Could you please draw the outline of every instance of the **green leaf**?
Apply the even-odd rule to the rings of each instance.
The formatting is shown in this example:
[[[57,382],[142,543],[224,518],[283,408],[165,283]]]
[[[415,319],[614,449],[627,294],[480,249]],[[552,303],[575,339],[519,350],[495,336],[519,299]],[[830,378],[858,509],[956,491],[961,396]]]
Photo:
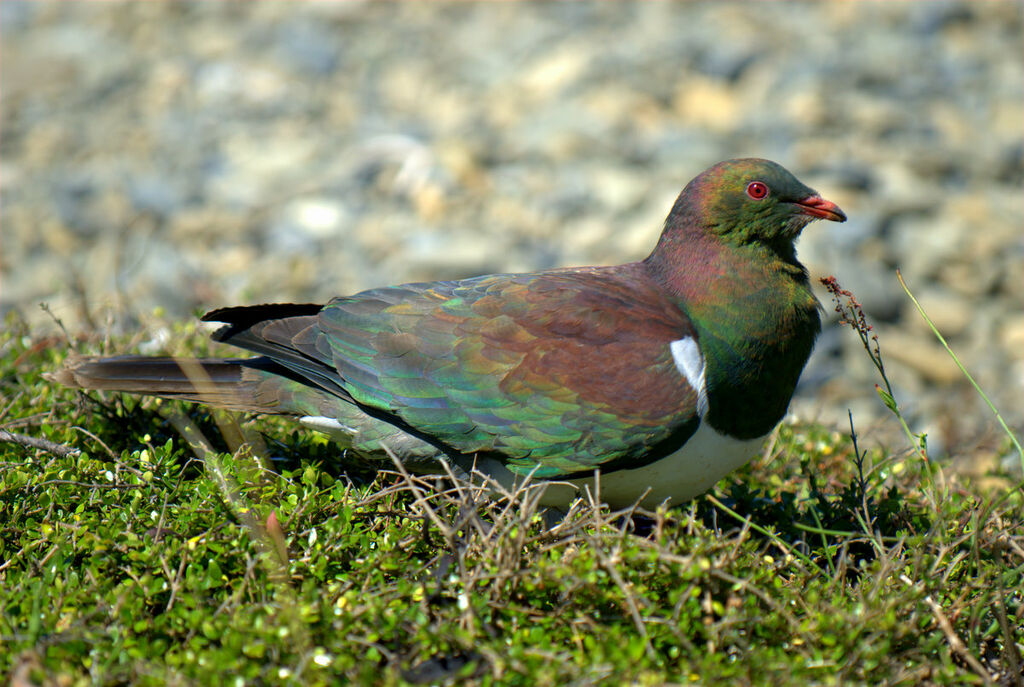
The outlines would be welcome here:
[[[893,397],[887,391],[876,385],[876,392],[886,407],[891,411],[895,413],[898,412],[898,407]]]

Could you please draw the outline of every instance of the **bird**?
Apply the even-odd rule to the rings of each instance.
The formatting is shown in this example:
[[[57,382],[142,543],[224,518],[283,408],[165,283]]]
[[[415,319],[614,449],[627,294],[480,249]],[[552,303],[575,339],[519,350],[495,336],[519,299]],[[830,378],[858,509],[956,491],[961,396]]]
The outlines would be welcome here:
[[[720,161],[693,178],[676,198],[653,251],[645,259],[614,266],[574,267],[387,286],[333,298],[324,304],[269,304],[220,308],[207,313],[201,320],[222,323],[211,338],[249,352],[256,357],[189,359],[135,356],[69,359],[50,379],[69,387],[181,399],[239,411],[292,416],[303,426],[328,433],[349,457],[382,465],[397,459],[412,474],[469,474],[474,470],[507,490],[528,481],[547,486],[539,504],[561,509],[589,489],[612,508],[671,506],[691,500],[750,459],[784,416],[821,327],[820,306],[809,285],[808,271],[797,259],[794,242],[811,220],[846,221],[844,212],[775,162],[754,157]]]

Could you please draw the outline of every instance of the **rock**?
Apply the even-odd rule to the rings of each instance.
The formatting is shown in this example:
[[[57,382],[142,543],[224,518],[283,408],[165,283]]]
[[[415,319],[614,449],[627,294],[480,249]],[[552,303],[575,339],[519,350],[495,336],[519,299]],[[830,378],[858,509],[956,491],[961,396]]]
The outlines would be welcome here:
[[[696,66],[697,70],[710,77],[727,82],[736,82],[744,72],[759,56],[759,52],[751,49],[749,45],[743,46],[732,43],[714,43],[698,58]]]
[[[285,59],[297,68],[315,78],[320,78],[330,75],[339,65],[341,58],[340,36],[337,32],[329,31],[325,24],[299,15],[286,23],[278,29],[276,38],[277,48]]]
[[[282,101],[288,93],[289,89],[286,77],[278,71],[238,61],[221,60],[207,63],[200,66],[196,75],[196,96],[210,105],[225,105],[231,103],[237,105],[269,106]]]
[[[23,0],[9,0],[0,4],[0,26],[4,35],[22,30],[30,25],[36,9],[34,3]]]
[[[307,252],[318,252],[321,242],[334,238],[339,238],[348,219],[348,214],[343,205],[330,199],[321,197],[307,197],[293,200],[288,203],[271,223],[267,231],[269,243],[273,249],[288,254]]]
[[[127,193],[133,207],[139,212],[149,212],[163,218],[173,215],[185,204],[185,191],[176,180],[165,175],[150,173],[144,173],[129,177]]]
[[[999,335],[999,342],[1004,349],[1013,358],[1019,360],[1024,360],[1024,315],[1016,315],[1002,324]]]
[[[878,332],[879,339],[881,343],[883,359],[896,360],[917,372],[921,377],[930,382],[941,385],[948,385],[964,379],[963,375],[947,352],[937,343],[923,335],[916,335],[888,327]]]
[[[835,276],[841,285],[855,295],[869,318],[873,321],[893,322],[897,320],[905,297],[898,284],[894,271],[873,261],[863,260],[851,255],[845,255],[833,262],[830,271],[825,273]],[[831,297],[815,283],[814,288],[827,310],[831,310]]]
[[[627,169],[609,166],[597,169],[588,181],[588,185],[593,195],[593,199],[600,203],[612,213],[618,213],[635,207],[642,201],[648,190],[650,184],[635,170]]]
[[[576,81],[591,59],[590,50],[578,43],[564,43],[559,48],[550,51],[536,58],[524,71],[520,79],[520,86],[527,97],[533,100],[544,100],[554,96],[569,84]]]
[[[914,294],[920,304],[941,334],[948,338],[956,337],[964,333],[972,321],[976,310],[970,299],[948,289],[932,287],[920,294]],[[903,320],[920,332],[925,333],[931,331],[913,303],[907,299],[904,308]]]
[[[704,77],[696,76],[681,82],[674,99],[673,108],[684,123],[720,132],[735,128],[741,120],[742,112],[736,88],[720,81]]]
[[[950,266],[963,256],[963,237],[967,232],[966,227],[958,220],[931,213],[924,215],[907,213],[897,216],[888,233],[891,237],[890,244],[893,248],[894,259],[913,289],[924,282],[934,280],[946,274]]]

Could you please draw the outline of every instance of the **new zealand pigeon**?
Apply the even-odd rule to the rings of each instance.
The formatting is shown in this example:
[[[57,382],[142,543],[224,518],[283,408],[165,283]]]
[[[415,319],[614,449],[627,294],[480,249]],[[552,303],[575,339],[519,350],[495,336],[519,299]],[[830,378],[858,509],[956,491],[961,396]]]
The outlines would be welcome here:
[[[295,416],[303,425],[329,433],[351,454],[391,464],[385,446],[413,473],[439,472],[441,460],[457,471],[480,470],[507,487],[526,477],[555,482],[545,492],[544,505],[564,506],[600,471],[600,498],[614,507],[679,503],[700,493],[753,456],[762,440],[783,417],[820,328],[819,305],[810,288],[806,270],[796,259],[794,241],[805,225],[817,218],[843,222],[845,214],[778,164],[763,159],[733,159],[713,165],[690,182],[675,201],[654,251],[642,261],[607,267],[581,267],[384,287],[332,299],[326,305],[282,304],[224,308],[207,313],[202,320],[224,323],[213,339],[259,354],[253,358],[184,360],[146,357],[79,359],[52,376],[67,386],[185,399],[237,410]]]

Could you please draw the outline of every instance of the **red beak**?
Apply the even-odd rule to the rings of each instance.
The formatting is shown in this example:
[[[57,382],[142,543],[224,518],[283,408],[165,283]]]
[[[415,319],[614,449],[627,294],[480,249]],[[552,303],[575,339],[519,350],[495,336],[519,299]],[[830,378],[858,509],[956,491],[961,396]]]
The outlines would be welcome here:
[[[844,222],[847,218],[844,212],[835,204],[817,195],[813,195],[795,203],[800,209],[802,213],[818,218],[839,222]]]

